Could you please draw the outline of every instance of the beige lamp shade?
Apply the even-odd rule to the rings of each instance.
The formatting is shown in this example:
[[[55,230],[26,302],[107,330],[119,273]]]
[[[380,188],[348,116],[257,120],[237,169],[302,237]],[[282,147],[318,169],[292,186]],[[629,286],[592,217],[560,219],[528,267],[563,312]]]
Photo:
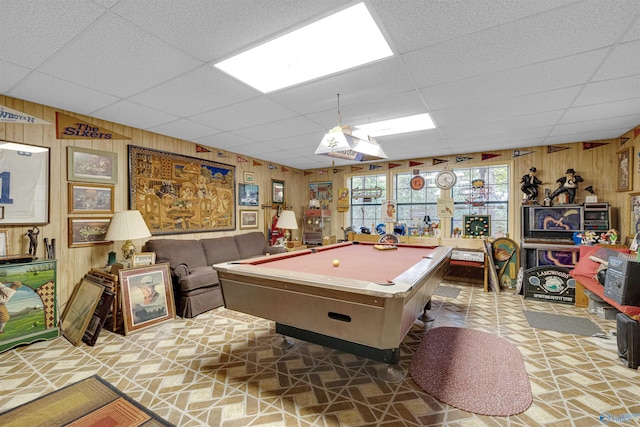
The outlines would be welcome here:
[[[294,229],[298,229],[297,221],[295,215],[294,211],[288,210],[283,210],[280,215],[278,220],[276,224],[276,228],[287,229],[289,230]]]
[[[140,239],[152,236],[141,214],[138,210],[128,210],[115,213],[110,223],[106,236],[106,240],[119,241],[125,241],[122,249],[124,259],[129,260],[135,252],[135,247],[131,241],[133,239]]]

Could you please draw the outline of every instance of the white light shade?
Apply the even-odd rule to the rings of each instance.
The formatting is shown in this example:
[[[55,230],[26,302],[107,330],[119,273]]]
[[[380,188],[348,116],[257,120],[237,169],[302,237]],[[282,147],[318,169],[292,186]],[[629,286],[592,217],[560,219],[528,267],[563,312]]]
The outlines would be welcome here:
[[[314,154],[319,155],[323,155],[350,160],[361,161],[367,161],[387,159],[388,156],[381,146],[371,137],[365,140],[353,135],[349,126],[337,126],[325,134]]]
[[[138,210],[129,210],[115,213],[110,223],[106,236],[106,240],[121,241],[151,237],[151,234],[141,214]]]
[[[293,229],[298,229],[297,221],[295,215],[294,211],[288,210],[283,210],[280,215],[276,224],[276,228],[292,230]]]

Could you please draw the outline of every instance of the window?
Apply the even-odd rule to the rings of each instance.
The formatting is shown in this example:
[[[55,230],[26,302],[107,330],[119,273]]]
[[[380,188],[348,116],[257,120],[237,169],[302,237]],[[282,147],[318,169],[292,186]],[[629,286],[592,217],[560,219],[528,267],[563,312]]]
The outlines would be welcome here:
[[[411,188],[411,180],[415,174],[411,173],[399,173],[395,175],[395,199],[398,205],[397,212],[397,222],[407,225],[408,228],[423,227],[433,222],[437,219],[437,200],[440,196],[440,189],[435,186],[434,179],[437,172],[426,172],[420,172],[420,175],[425,181],[424,187],[418,191]]]
[[[386,198],[387,178],[385,173],[381,175],[373,175],[355,176],[350,179],[351,209],[351,225],[356,232],[361,231],[361,227],[368,228],[373,234],[376,230],[371,230],[372,224],[374,229],[381,221],[381,214],[380,209],[381,201]]]
[[[463,216],[476,214],[485,215],[491,215],[491,235],[500,232],[508,233],[508,227],[509,173],[509,167],[505,165],[495,166],[462,168],[454,169],[458,178],[456,185],[452,189],[455,207],[452,225],[452,231],[456,228],[463,230]]]
[[[487,166],[451,169],[456,173],[458,180],[452,191],[455,207],[451,225],[452,233],[455,228],[463,229],[463,216],[476,214],[481,215],[491,215],[491,233],[508,232],[509,169],[508,165]],[[406,224],[408,229],[425,227],[426,223],[440,222],[437,212],[437,202],[441,195],[441,191],[435,184],[435,176],[439,171],[423,171],[419,174],[425,179],[425,185],[421,190],[411,189],[412,172],[403,172],[392,175],[393,187],[392,197],[397,201],[397,223]],[[352,177],[349,184],[351,193],[351,224],[355,232],[359,232],[362,226],[370,230],[372,225],[377,226],[381,221],[380,207],[382,200],[386,199],[387,175],[364,175]]]

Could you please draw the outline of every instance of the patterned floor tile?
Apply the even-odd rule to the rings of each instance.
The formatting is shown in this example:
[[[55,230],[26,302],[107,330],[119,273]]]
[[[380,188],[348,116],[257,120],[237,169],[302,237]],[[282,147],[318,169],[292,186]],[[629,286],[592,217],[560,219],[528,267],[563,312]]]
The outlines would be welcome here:
[[[568,305],[526,300],[513,292],[484,293],[480,288],[447,283],[462,289],[457,298],[434,297],[429,314],[436,319],[431,322],[416,321],[401,346],[400,361],[396,367],[405,377],[399,384],[390,384],[379,379],[376,371],[388,369],[385,364],[299,340],[289,349],[277,348],[284,338],[275,333],[273,322],[221,308],[190,319],[178,319],[123,336],[104,330],[94,348],[83,344],[75,348],[63,337],[5,351],[0,361],[0,411],[4,411],[96,373],[133,398],[178,426],[325,426],[506,426],[576,427],[602,425],[601,414],[627,415],[640,413],[640,372],[626,368],[618,359],[615,341],[530,328],[522,310],[587,317],[607,333],[615,329],[615,323]],[[508,417],[489,417],[472,414],[449,406],[424,393],[407,374],[411,360],[427,330],[443,326],[466,327],[502,336],[520,349],[530,379],[534,402],[524,413]],[[640,417],[631,417],[623,425],[640,425]]]

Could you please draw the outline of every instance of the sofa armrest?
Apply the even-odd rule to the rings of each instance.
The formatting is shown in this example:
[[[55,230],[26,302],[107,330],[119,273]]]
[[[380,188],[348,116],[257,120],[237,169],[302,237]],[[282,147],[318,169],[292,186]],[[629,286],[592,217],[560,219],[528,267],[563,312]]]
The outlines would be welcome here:
[[[183,263],[179,264],[171,269],[172,271],[172,275],[175,276],[178,281],[182,280],[185,277],[189,275],[189,270],[187,265]]]
[[[266,246],[263,253],[265,254],[269,253],[270,254],[277,254],[286,252],[286,248],[282,246]]]

